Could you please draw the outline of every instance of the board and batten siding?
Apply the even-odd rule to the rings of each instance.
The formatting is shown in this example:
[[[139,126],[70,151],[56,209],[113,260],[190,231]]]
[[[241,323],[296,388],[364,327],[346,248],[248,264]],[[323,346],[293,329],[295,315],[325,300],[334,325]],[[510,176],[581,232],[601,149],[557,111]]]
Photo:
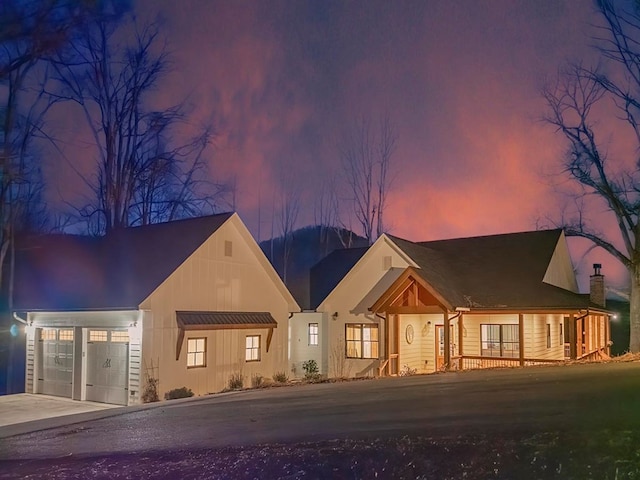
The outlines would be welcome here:
[[[308,360],[316,360],[320,375],[327,375],[328,371],[328,352],[327,329],[328,315],[321,312],[302,312],[294,313],[289,322],[289,373],[296,378],[304,377],[305,373],[303,367],[303,363]],[[309,325],[313,323],[318,324],[318,345],[309,345]]]
[[[329,377],[342,376],[349,377],[378,376],[379,359],[346,359],[345,336],[346,325],[350,323],[361,324],[377,324],[379,328],[379,353],[384,352],[384,341],[383,320],[366,310],[380,297],[372,294],[373,290],[381,295],[385,290],[380,283],[385,276],[389,285],[400,275],[410,263],[401,255],[386,237],[380,237],[319,306],[316,310],[328,314],[328,369]]]
[[[218,392],[227,387],[231,374],[242,374],[246,385],[250,384],[252,375],[272,376],[277,371],[288,371],[287,347],[289,302],[248,243],[253,240],[236,216],[226,222],[208,239],[140,305],[147,313],[143,326],[142,365],[143,373],[153,363],[157,367],[160,395],[170,390],[184,386],[193,390],[196,395]],[[178,333],[175,311],[220,311],[269,312],[279,325],[274,330],[269,352],[266,351],[268,329],[212,330],[186,331],[179,357],[176,361],[176,349]],[[187,347],[189,338],[206,338],[206,367],[187,368]],[[261,360],[257,362],[245,362],[245,339],[247,335],[259,335]]]

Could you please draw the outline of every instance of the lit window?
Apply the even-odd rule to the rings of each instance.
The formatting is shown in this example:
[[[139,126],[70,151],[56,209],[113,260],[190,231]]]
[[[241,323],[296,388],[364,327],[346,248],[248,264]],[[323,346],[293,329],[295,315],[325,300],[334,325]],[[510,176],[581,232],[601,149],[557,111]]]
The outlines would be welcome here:
[[[347,358],[377,359],[379,356],[378,326],[365,324],[346,324],[346,354]]]
[[[124,331],[112,331],[111,334],[111,341],[114,342],[121,342],[125,343],[129,342],[129,336],[128,332]]]
[[[519,325],[501,325],[481,324],[481,356],[504,357],[519,357]]]
[[[256,336],[246,336],[246,355],[245,357],[247,362],[254,361],[260,361],[260,336],[254,335]]]
[[[308,327],[309,331],[309,345],[312,346],[317,346],[318,344],[318,323],[309,323]]]
[[[187,367],[203,367],[207,364],[205,363],[206,345],[206,338],[194,338],[192,339],[188,339],[187,346]]]
[[[54,329],[42,329],[41,332],[41,340],[56,340],[56,330]]]
[[[89,341],[95,342],[102,341],[106,342],[107,340],[107,333],[109,333],[105,330],[97,331],[99,330],[93,330],[89,332]]]
[[[561,347],[564,343],[563,326],[563,324],[562,323],[559,323],[559,334],[558,336],[559,340],[559,344]]]

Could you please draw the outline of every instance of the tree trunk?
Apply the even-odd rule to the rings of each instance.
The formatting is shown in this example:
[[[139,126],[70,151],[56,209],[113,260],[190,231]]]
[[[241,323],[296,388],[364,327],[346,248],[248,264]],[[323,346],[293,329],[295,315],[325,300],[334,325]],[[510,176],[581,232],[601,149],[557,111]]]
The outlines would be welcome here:
[[[631,285],[630,308],[630,342],[629,351],[632,353],[636,353],[640,352],[640,264],[636,264],[631,271]]]

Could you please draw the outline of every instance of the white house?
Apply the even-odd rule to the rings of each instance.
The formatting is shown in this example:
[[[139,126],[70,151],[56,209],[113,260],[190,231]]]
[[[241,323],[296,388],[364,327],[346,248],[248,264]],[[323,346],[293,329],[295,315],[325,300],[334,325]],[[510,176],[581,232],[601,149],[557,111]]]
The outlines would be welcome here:
[[[275,373],[288,371],[288,316],[300,309],[236,213],[204,217],[124,229],[103,237],[94,238],[68,235],[42,235],[19,243],[16,266],[15,315],[26,323],[27,339],[26,392],[43,393],[75,399],[129,405],[141,402],[141,393],[150,380],[157,381],[160,396],[173,388],[188,387],[198,396],[224,389],[232,375],[242,375],[247,385],[255,375],[270,377]]]
[[[294,315],[290,322],[291,338],[300,342],[309,337],[313,324],[322,325],[322,333],[316,340],[317,346],[291,350],[291,366],[296,372],[306,357],[321,358],[322,372],[332,377],[395,375],[406,373],[425,373],[448,369],[462,369],[558,362],[568,359],[606,357],[609,352],[609,313],[604,306],[604,283],[598,267],[593,276],[591,296],[579,293],[564,234],[561,229],[416,243],[383,234],[370,248],[335,251],[312,268],[310,281],[312,305],[316,316],[312,321],[309,312]]]

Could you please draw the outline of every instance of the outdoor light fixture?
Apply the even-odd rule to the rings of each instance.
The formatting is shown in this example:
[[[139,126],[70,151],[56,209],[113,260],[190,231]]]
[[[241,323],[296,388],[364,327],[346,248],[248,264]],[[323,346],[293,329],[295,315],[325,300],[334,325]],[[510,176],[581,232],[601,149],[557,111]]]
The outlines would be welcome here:
[[[333,313],[332,316],[333,320],[337,320],[338,316],[338,312],[337,311]]]

